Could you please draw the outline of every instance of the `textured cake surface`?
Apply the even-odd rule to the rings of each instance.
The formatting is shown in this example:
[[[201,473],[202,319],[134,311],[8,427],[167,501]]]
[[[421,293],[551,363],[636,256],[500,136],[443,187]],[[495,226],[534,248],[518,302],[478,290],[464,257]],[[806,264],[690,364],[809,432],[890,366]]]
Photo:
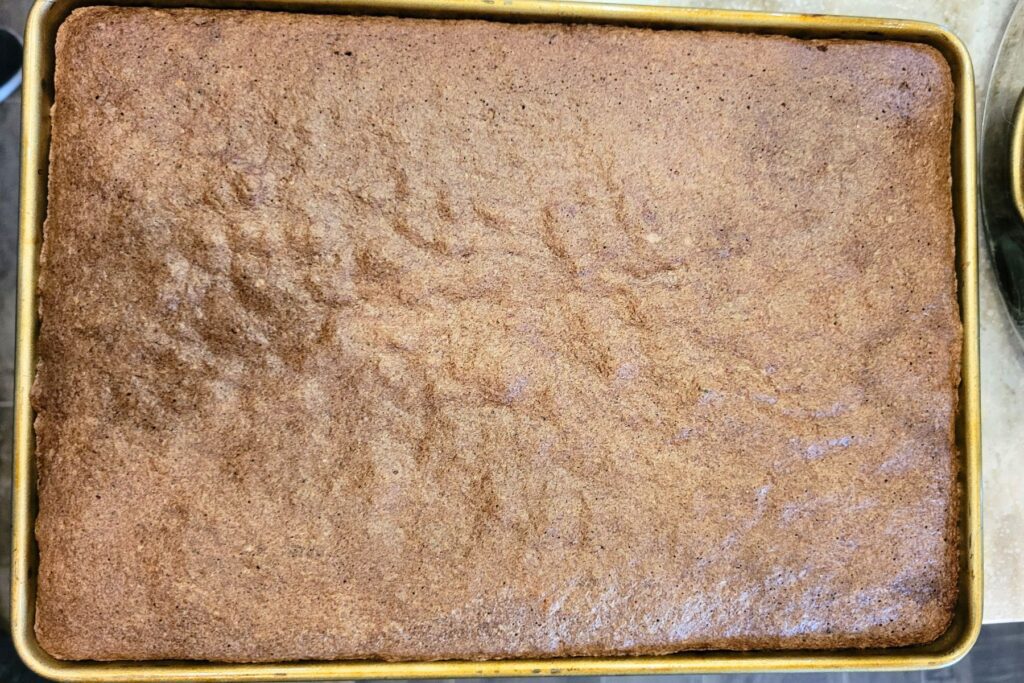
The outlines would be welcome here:
[[[960,334],[955,284],[950,162],[953,86],[943,57],[925,45],[605,27],[209,11],[93,8],[75,11],[59,31],[48,208],[41,265],[39,362],[34,396],[39,471],[37,636],[55,657],[102,659],[186,658],[246,661],[353,658],[418,659],[657,653],[699,648],[823,648],[900,645],[934,640],[948,625],[956,595],[956,458],[953,440]]]

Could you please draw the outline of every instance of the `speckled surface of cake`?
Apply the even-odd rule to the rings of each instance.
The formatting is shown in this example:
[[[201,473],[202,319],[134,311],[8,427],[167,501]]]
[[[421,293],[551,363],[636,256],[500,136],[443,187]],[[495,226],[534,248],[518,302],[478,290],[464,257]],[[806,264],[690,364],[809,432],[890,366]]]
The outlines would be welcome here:
[[[420,659],[659,653],[698,648],[824,648],[903,645],[935,639],[948,625],[956,592],[956,462],[953,435],[960,336],[954,276],[949,152],[953,93],[948,66],[936,51],[920,45],[604,27],[224,12],[94,8],[74,12],[59,33],[47,219],[41,263],[39,365],[34,391],[39,478],[37,636],[48,653],[68,659]]]

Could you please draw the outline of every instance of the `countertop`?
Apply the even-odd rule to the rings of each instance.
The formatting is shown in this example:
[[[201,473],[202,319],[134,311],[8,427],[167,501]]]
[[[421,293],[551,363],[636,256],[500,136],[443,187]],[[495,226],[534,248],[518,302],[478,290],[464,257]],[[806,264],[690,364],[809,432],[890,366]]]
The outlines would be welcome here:
[[[985,622],[1024,621],[1024,496],[1019,492],[1024,479],[1024,347],[1015,339],[997,289],[987,254],[983,246],[981,286],[981,343],[984,482]],[[813,12],[917,19],[944,24],[963,39],[973,57],[978,87],[979,119],[992,63],[1004,25],[1015,3],[1010,0],[980,0],[973,2],[946,0],[725,0],[675,2],[660,0],[642,0],[642,4],[667,4],[775,11]],[[18,132],[18,95],[0,105],[0,528],[9,528],[9,500],[12,378],[13,374]],[[0,533],[0,614],[8,613],[9,535]],[[0,0],[0,24],[20,29],[30,0]]]

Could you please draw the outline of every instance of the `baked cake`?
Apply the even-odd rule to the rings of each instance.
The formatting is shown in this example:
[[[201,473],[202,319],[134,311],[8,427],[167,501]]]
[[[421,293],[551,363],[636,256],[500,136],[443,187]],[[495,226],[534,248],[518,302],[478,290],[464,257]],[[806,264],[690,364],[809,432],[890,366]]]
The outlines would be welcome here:
[[[221,11],[93,8],[74,11],[58,34],[48,218],[41,258],[39,364],[34,389],[39,485],[37,635],[43,648],[58,658],[229,660],[506,658],[661,653],[685,650],[885,647],[932,641],[948,626],[957,591],[955,415],[961,338],[956,295],[950,159],[953,89],[948,65],[936,50],[920,44],[612,27]]]

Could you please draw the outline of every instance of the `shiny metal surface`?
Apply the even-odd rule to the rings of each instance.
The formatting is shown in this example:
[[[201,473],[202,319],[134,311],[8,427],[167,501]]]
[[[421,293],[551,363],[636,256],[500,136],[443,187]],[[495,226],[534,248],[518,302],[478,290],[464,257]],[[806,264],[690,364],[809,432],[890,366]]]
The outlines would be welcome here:
[[[198,0],[38,0],[32,11],[27,28],[23,116],[18,315],[15,402],[14,523],[12,562],[12,634],[20,656],[37,672],[52,679],[75,681],[192,681],[321,680],[367,678],[430,678],[490,676],[756,672],[761,671],[896,670],[942,667],[958,660],[972,647],[981,625],[982,591],[980,516],[980,437],[974,81],[969,55],[956,37],[938,26],[910,21],[616,5],[548,2],[541,0]],[[933,45],[948,59],[956,88],[954,141],[952,151],[959,298],[964,331],[957,438],[963,494],[959,529],[962,546],[959,600],[951,628],[933,644],[908,648],[834,651],[692,652],[653,657],[608,657],[534,660],[418,662],[297,662],[274,664],[232,664],[201,662],[63,662],[50,657],[36,642],[33,631],[36,551],[34,544],[35,486],[33,421],[29,392],[34,373],[37,315],[36,284],[39,248],[46,203],[46,182],[54,45],[57,28],[73,8],[89,4],[220,7],[445,17],[483,17],[497,20],[586,21],[677,28],[767,32],[806,37],[838,37],[914,41]]]
[[[1011,123],[1009,169],[1011,194],[1018,217],[1024,218],[1024,169],[1022,165],[1024,161],[1024,91],[1017,101]]]
[[[1024,344],[1024,179],[1024,153],[1024,128],[1020,124],[1024,110],[1018,109],[1018,101],[1024,89],[1024,3],[1018,3],[1009,21],[994,63],[983,119],[983,142],[981,152],[981,208],[987,242],[1002,295],[1019,340]]]

